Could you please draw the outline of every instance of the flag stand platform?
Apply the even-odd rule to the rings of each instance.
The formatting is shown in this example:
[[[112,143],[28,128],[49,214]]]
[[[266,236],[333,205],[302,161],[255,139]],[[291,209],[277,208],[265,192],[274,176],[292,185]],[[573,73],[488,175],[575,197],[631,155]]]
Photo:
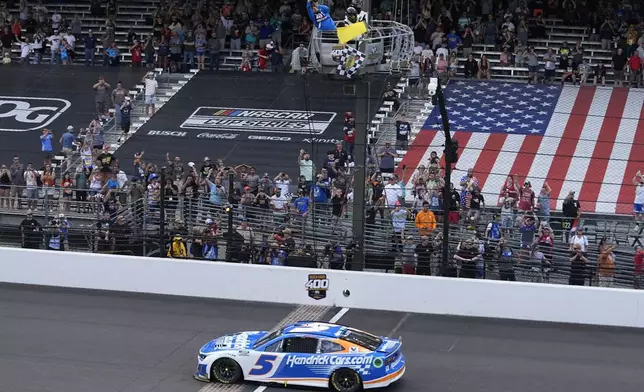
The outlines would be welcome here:
[[[406,68],[407,64],[413,53],[414,41],[414,32],[409,26],[393,21],[386,21],[376,20],[370,22],[369,29],[365,34],[355,41],[351,41],[345,45],[341,44],[335,31],[323,31],[313,28],[309,48],[309,58],[319,74],[337,75],[344,79],[367,73],[397,73]]]

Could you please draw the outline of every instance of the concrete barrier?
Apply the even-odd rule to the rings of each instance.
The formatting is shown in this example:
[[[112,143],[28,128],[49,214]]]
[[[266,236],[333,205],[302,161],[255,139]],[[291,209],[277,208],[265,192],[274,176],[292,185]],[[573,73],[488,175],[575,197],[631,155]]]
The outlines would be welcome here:
[[[107,255],[1,248],[0,253],[0,282],[64,287],[266,302],[318,305],[434,314],[483,317],[644,328],[644,291],[509,282],[400,275],[375,273],[295,268]]]

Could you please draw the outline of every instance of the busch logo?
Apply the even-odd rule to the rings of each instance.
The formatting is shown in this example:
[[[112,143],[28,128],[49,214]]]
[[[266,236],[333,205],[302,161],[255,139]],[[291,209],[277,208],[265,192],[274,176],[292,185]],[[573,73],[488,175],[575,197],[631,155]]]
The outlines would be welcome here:
[[[19,97],[0,96],[0,130],[18,132],[34,130],[38,130],[46,127],[50,124],[70,107],[71,103],[66,100],[55,98]]]

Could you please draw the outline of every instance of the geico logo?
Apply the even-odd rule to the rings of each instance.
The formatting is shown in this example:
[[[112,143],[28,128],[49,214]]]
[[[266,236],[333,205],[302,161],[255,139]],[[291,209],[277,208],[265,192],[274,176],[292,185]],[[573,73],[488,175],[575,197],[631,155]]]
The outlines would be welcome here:
[[[343,356],[321,355],[304,357],[291,356],[287,356],[286,365],[291,367],[305,365],[331,365],[335,366],[371,364],[373,358],[366,356]]]
[[[312,114],[293,112],[287,112],[265,111],[241,111],[234,116],[237,117],[248,117],[269,118],[276,119],[299,120],[307,120],[315,116]]]
[[[184,137],[188,134],[186,132],[174,131],[158,131],[152,130],[147,133],[147,135],[152,136],[167,136],[180,137]]]
[[[225,134],[202,133],[197,136],[198,138],[215,139],[234,139],[239,135],[237,134],[233,134],[229,133]]]
[[[29,102],[24,101],[4,100],[0,100],[0,118],[15,118],[17,122],[32,124],[38,124],[43,123],[54,114],[62,108],[53,106],[36,106],[32,107]],[[40,113],[42,112],[49,112],[48,114]]]
[[[267,136],[259,135],[251,135],[247,138],[253,140],[261,140],[280,141],[289,141],[292,139],[289,137]]]

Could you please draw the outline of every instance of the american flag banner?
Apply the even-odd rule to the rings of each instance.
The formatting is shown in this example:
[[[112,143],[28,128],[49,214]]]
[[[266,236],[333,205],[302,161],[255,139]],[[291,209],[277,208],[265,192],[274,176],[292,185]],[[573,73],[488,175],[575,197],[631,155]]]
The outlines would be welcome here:
[[[545,180],[552,189],[551,208],[561,209],[563,200],[570,191],[575,191],[584,211],[627,214],[632,212],[635,192],[632,179],[639,169],[644,172],[644,89],[635,89],[585,86],[535,85],[502,82],[469,80],[450,82],[444,92],[452,137],[459,141],[459,159],[451,180],[456,186],[469,168],[473,168],[488,205],[495,205],[508,175],[517,175],[520,182],[529,181],[537,195]],[[435,106],[398,167],[416,168],[421,164],[426,165],[432,150],[442,155],[444,137],[439,109]],[[406,170],[403,177],[407,182],[416,170]]]
[[[337,74],[341,76],[345,76],[350,79],[358,70],[363,64],[365,60],[364,54],[356,49],[348,46],[345,46],[341,51],[341,57],[338,64],[337,69]]]

